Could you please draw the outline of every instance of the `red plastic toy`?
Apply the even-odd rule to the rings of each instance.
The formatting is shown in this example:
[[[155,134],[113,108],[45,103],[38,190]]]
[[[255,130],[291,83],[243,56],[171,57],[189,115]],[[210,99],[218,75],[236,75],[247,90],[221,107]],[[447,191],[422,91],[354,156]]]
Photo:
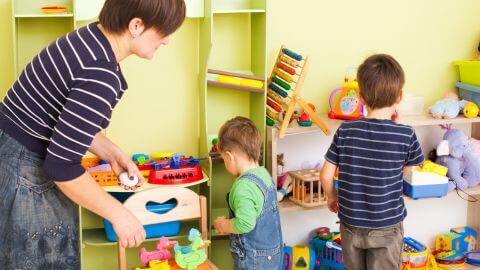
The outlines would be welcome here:
[[[172,157],[156,161],[151,161],[141,165],[137,165],[140,171],[150,171],[148,175],[148,182],[152,184],[171,185],[192,183],[203,179],[203,173],[198,159],[191,157],[187,158],[180,154],[174,154]]]

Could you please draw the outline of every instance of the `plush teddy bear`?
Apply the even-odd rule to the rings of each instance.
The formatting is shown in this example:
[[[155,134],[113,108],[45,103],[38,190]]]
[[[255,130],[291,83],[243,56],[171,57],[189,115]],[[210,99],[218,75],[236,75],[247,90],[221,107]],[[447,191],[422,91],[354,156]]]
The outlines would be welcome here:
[[[451,190],[455,188],[462,190],[476,185],[480,183],[480,157],[475,152],[470,144],[469,138],[461,131],[456,129],[451,129],[451,126],[446,126],[447,131],[444,135],[443,140],[437,147],[437,157],[436,162],[441,165],[448,167],[448,171],[447,176],[455,182],[449,181],[449,189]]]
[[[429,108],[430,112],[434,118],[443,118],[448,119],[457,117],[459,113],[466,105],[467,101],[463,100],[459,101],[458,96],[454,93],[447,93],[444,99],[437,101],[434,105]]]

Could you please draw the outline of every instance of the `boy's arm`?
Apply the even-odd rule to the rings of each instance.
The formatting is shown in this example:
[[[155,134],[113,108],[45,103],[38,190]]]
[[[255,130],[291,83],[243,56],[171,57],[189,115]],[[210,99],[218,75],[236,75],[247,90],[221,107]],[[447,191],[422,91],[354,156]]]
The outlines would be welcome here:
[[[337,191],[334,187],[333,180],[337,166],[327,160],[326,160],[320,174],[320,179],[325,193],[327,197],[327,206],[330,211],[334,213],[338,213],[339,209],[338,199],[338,195]]]
[[[412,166],[405,166],[403,170],[403,175],[406,176],[404,175],[408,175],[410,174],[412,170]]]
[[[327,160],[326,160],[321,170],[320,174],[320,178],[323,189],[327,197],[335,197],[337,196],[337,192],[335,188],[334,187],[334,183],[333,183],[335,172],[337,168],[337,166],[331,163]]]

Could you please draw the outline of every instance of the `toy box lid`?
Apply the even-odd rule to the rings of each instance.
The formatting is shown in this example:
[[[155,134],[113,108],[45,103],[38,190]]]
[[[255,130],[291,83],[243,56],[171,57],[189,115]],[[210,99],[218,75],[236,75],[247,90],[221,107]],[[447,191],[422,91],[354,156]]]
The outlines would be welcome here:
[[[416,185],[429,185],[448,184],[448,178],[431,172],[420,172],[417,166],[414,166],[410,174],[404,176],[404,180],[408,183],[413,186]]]

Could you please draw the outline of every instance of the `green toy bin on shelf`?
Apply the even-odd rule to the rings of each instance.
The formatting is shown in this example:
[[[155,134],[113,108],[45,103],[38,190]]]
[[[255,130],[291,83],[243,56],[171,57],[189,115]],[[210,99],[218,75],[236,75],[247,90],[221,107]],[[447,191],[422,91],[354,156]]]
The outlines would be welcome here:
[[[464,61],[455,61],[454,63],[459,69],[459,77],[460,82],[467,84],[478,86],[480,86],[480,61],[476,60],[472,60],[470,61],[466,60]]]

